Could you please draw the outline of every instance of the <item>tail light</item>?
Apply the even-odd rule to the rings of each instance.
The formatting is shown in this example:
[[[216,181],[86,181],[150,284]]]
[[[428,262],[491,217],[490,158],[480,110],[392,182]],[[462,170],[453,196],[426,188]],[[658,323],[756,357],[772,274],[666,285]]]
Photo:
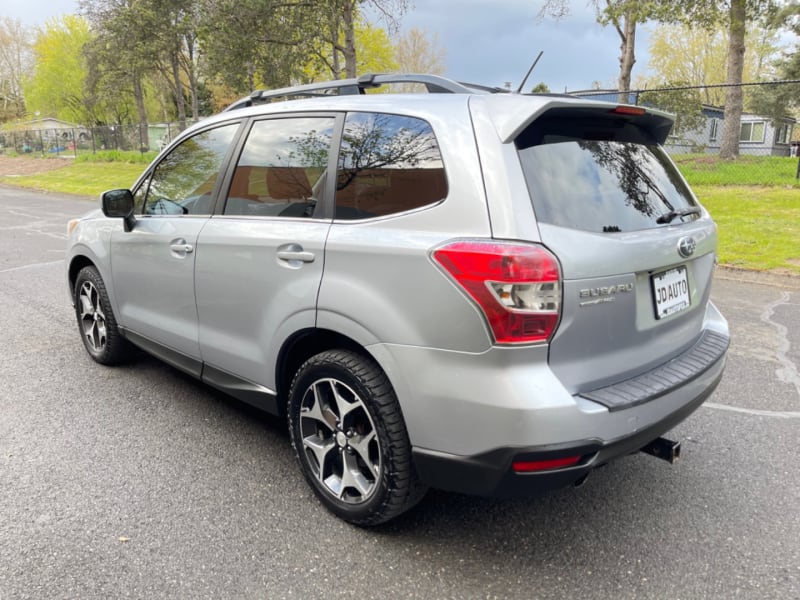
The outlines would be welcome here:
[[[550,252],[538,245],[493,241],[455,241],[433,251],[433,258],[461,287],[482,311],[497,344],[531,343],[548,341],[554,333],[560,316],[561,294],[558,262]]]

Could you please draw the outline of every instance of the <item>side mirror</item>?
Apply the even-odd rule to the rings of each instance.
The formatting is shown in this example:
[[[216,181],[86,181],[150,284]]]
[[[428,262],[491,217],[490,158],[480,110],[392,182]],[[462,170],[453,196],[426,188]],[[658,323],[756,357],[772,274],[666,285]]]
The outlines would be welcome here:
[[[136,222],[133,214],[134,210],[134,200],[131,191],[127,189],[116,189],[107,191],[102,193],[101,198],[102,208],[104,215],[110,218],[124,218],[124,229],[127,233],[132,230]]]

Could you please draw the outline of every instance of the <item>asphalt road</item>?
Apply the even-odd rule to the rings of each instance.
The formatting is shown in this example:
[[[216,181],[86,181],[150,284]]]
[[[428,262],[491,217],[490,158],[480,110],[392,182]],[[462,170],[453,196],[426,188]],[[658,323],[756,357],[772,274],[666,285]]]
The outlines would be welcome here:
[[[315,500],[296,467],[282,422],[260,415],[143,354],[126,367],[105,368],[93,363],[82,347],[62,279],[66,220],[95,206],[90,202],[0,188],[0,600],[81,598],[375,598],[800,599],[800,289],[778,279],[778,286],[718,279],[712,296],[730,320],[733,338],[725,380],[709,401],[670,435],[684,441],[682,460],[676,467],[643,454],[627,457],[592,474],[584,486],[526,500],[494,501],[432,491],[414,511],[385,526],[369,530],[354,528],[329,515]]]

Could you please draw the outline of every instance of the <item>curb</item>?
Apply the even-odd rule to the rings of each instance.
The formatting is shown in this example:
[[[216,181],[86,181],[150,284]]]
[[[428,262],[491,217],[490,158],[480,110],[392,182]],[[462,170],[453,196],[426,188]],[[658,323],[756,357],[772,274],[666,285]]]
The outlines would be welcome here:
[[[792,273],[787,273],[783,274],[779,273],[747,270],[725,265],[718,265],[714,275],[717,279],[770,286],[796,290],[800,290],[800,276]]]

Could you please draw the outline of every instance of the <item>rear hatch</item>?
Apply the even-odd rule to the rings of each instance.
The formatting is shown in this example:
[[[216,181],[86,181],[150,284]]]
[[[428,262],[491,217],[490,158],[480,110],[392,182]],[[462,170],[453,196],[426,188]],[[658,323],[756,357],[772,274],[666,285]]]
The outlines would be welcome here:
[[[515,137],[515,144],[534,211],[541,241],[560,261],[563,280],[561,321],[550,346],[550,366],[572,393],[584,393],[626,380],[658,367],[693,346],[701,336],[715,262],[717,238],[715,224],[698,203],[662,146],[672,121],[666,116],[634,107],[596,106],[574,105],[544,111]]]

